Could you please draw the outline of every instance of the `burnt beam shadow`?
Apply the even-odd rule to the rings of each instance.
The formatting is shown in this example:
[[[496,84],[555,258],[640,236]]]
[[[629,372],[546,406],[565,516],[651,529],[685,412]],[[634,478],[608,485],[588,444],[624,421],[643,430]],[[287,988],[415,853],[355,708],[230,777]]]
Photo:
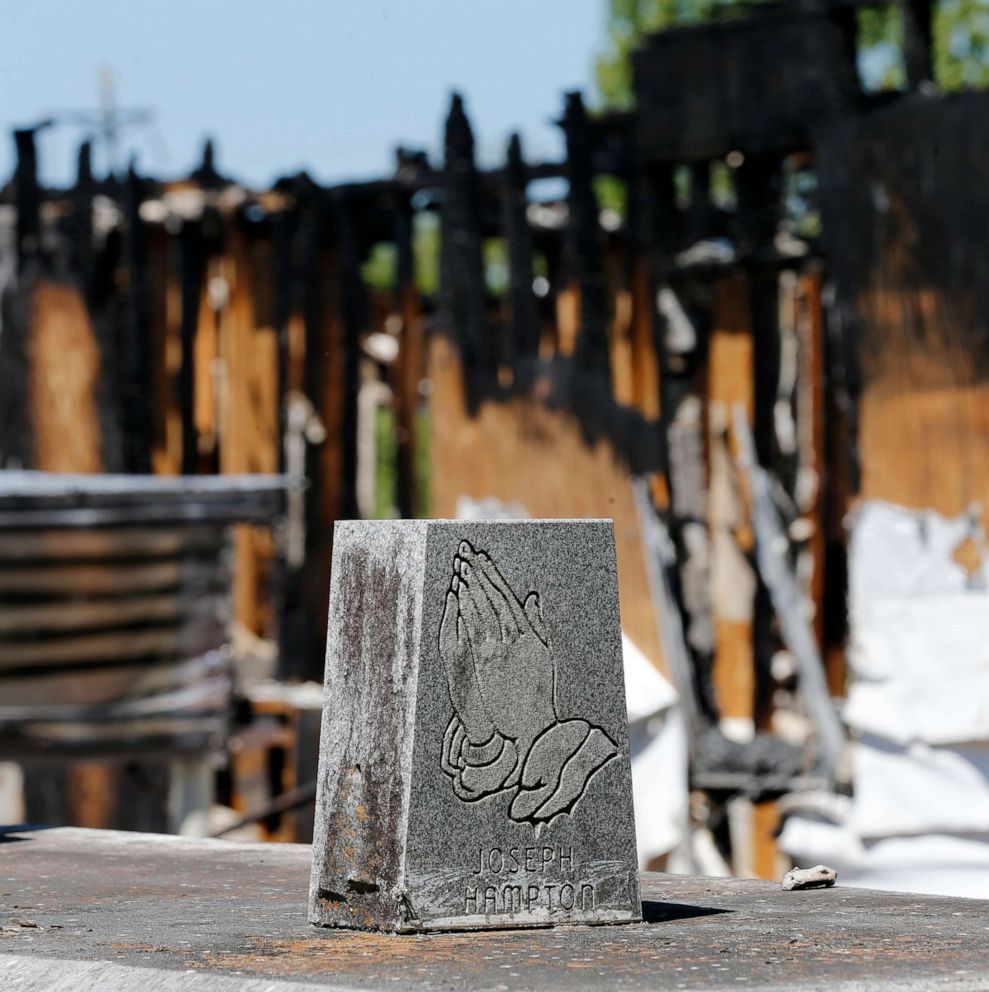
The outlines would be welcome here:
[[[0,843],[22,841],[31,839],[22,835],[52,828],[46,825],[25,824],[11,825],[4,825],[0,824]]]
[[[733,912],[731,910],[675,903],[656,901],[643,900],[642,905],[643,922],[652,924]]]

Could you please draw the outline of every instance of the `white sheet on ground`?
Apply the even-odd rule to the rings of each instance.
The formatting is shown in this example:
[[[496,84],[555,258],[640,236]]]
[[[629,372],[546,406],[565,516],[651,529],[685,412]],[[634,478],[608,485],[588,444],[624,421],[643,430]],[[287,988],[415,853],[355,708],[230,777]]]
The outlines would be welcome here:
[[[905,747],[874,736],[863,736],[854,748],[854,791],[849,826],[856,835],[864,839],[887,836],[926,833],[989,833],[989,742],[979,742],[950,746],[932,746],[916,740]]]
[[[972,517],[945,518],[932,511],[919,511],[880,502],[868,502],[854,514],[849,548],[850,690],[843,717],[858,736],[853,746],[853,797],[844,823],[829,822],[806,814],[790,815],[779,839],[780,847],[798,863],[825,863],[839,870],[839,884],[989,898],[989,598],[986,555],[970,574],[953,556],[968,539],[984,552],[983,537]]]
[[[626,697],[629,721],[629,737],[638,853],[640,865],[644,866],[653,858],[670,852],[685,839],[687,828],[688,804],[686,733],[675,690],[631,640],[623,635],[623,648]]]
[[[918,740],[938,745],[989,738],[989,596],[980,590],[928,597],[854,603],[851,614],[852,638],[849,660],[853,677],[843,717],[853,729],[877,734],[902,743]]]

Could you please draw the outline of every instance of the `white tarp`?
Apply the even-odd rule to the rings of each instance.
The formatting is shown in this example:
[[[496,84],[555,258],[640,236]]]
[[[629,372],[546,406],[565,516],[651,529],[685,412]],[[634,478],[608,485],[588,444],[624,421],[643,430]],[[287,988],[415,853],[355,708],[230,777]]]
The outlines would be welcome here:
[[[850,728],[875,734],[903,744],[913,741],[944,744],[989,738],[989,597],[983,592],[959,592],[954,594],[856,604],[852,611],[852,638],[849,659],[853,677],[844,716]]]
[[[932,746],[920,741],[903,746],[872,736],[864,736],[856,744],[853,757],[854,795],[849,826],[858,837],[867,838],[924,833],[958,833],[989,834],[989,742],[980,742],[951,746]]]
[[[846,814],[836,822],[805,814],[789,816],[779,839],[780,847],[799,863],[826,863],[837,869],[842,883],[898,890],[989,897],[989,587],[984,537],[971,515],[950,519],[931,511],[917,511],[880,502],[868,502],[854,514],[849,549],[850,689],[843,716],[856,735],[853,747],[853,795]],[[964,568],[954,555],[968,541],[975,552],[975,567]]]
[[[985,590],[987,574],[985,562],[974,582],[952,556],[957,547],[975,533],[972,517],[947,518],[931,510],[916,510],[876,500],[864,502],[852,516],[849,546],[849,595],[852,608],[874,600],[913,599],[935,595],[966,592],[979,585]]]
[[[687,754],[686,733],[675,690],[628,637],[623,635],[625,685],[629,724],[629,738],[638,853],[640,865],[644,867],[653,858],[673,851],[686,838],[688,817]]]
[[[970,517],[949,519],[932,512],[918,512],[870,501],[855,514],[849,549],[850,641],[849,660],[852,680],[844,716],[850,727],[904,744],[914,741],[943,744],[989,739],[989,596],[984,565],[971,576],[952,558],[954,551],[974,533]]]

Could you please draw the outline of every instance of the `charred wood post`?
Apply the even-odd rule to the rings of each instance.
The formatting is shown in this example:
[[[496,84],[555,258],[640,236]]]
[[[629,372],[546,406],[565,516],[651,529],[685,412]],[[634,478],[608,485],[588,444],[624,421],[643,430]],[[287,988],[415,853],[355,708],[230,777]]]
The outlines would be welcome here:
[[[586,111],[580,92],[567,93],[565,112],[561,123],[565,133],[567,152],[566,175],[568,183],[568,221],[566,229],[566,244],[572,278],[576,281],[579,292],[579,327],[576,345],[576,359],[579,369],[603,377],[607,382],[610,377],[610,360],[607,337],[608,303],[603,261],[603,248],[597,199],[593,187],[594,172],[591,133]]]
[[[3,332],[0,336],[0,468],[29,466],[33,464],[33,442],[28,405],[29,340],[31,315],[30,274],[36,270],[40,246],[40,210],[41,194],[37,181],[36,128],[18,130],[14,132],[17,159],[13,182],[13,195],[16,212],[16,280],[0,301],[3,307]]]
[[[121,360],[119,393],[121,398],[123,434],[123,459],[125,471],[142,474],[151,472],[151,456],[154,438],[153,395],[151,376],[151,336],[149,331],[148,266],[147,235],[140,214],[140,206],[145,193],[145,185],[132,163],[128,171],[124,189],[124,210],[125,220],[123,254],[125,277],[124,312],[119,343]]]
[[[293,293],[303,317],[305,361],[302,370],[301,390],[319,416],[324,406],[323,399],[327,385],[325,378],[324,345],[327,301],[324,290],[322,264],[326,259],[328,238],[326,208],[321,192],[307,175],[303,174],[294,181],[292,191],[295,195],[297,218],[291,241],[291,266],[293,274]],[[307,552],[311,548],[313,523],[319,519],[325,481],[318,469],[319,455],[312,445],[306,445],[305,474],[311,483],[306,492]]]
[[[217,170],[215,166],[215,147],[212,139],[207,139],[204,143],[200,165],[191,173],[190,178],[197,182],[203,189],[212,190],[221,188],[226,181]]]
[[[485,313],[486,290],[482,246],[482,207],[479,181],[474,160],[474,141],[461,96],[454,93],[446,123],[441,226],[441,275],[440,295],[441,327],[457,343],[463,363],[467,406],[471,413],[476,412],[480,398],[491,378],[496,359],[487,331]]]
[[[289,361],[291,347],[290,332],[290,322],[292,310],[292,298],[291,235],[293,211],[283,210],[275,214],[272,220],[272,293],[276,331],[278,338],[276,380],[279,434],[279,472],[288,472],[287,444],[288,428]]]
[[[758,465],[772,473],[779,469],[775,427],[775,411],[780,372],[779,276],[775,258],[774,239],[778,223],[780,158],[776,154],[747,154],[735,175],[739,206],[735,236],[737,249],[744,262],[748,284],[750,317],[754,342],[754,447]],[[774,682],[771,672],[771,661],[776,648],[773,626],[774,610],[769,591],[759,573],[753,611],[754,717],[757,729],[767,730],[771,713]]]
[[[329,443],[323,414],[326,388],[325,347],[327,300],[326,268],[331,264],[326,203],[322,192],[304,173],[278,182],[276,189],[288,198],[288,208],[276,215],[273,227],[275,240],[274,297],[279,338],[278,381],[281,451],[285,471],[309,482],[300,500],[290,497],[288,510],[290,565],[280,583],[283,599],[279,641],[278,678],[286,680],[317,678],[325,627],[325,606],[329,592],[324,568],[309,568],[311,562],[328,560],[332,530],[322,525],[326,483],[321,448]]]
[[[181,434],[181,457],[182,473],[186,475],[196,474],[198,467],[198,436],[195,419],[195,344],[204,279],[206,260],[205,245],[200,222],[191,220],[183,223],[178,240],[181,297],[180,336],[180,362],[178,374],[178,386]]]
[[[706,481],[704,475],[703,422],[698,376],[705,348],[693,326],[685,336],[679,323],[689,320],[679,307],[670,284],[675,257],[684,233],[684,220],[676,204],[673,167],[668,164],[653,164],[644,169],[637,186],[637,199],[643,212],[650,247],[651,299],[664,298],[668,305],[658,314],[653,303],[660,371],[660,415],[669,497],[669,530],[676,552],[676,572],[668,577],[682,616],[681,622],[693,669],[693,689],[700,717],[709,726],[716,723],[719,715],[712,679],[714,653],[713,614],[710,600],[708,539],[706,528]]]
[[[523,158],[519,135],[515,132],[509,141],[502,193],[502,224],[507,246],[509,274],[509,295],[511,314],[511,333],[509,337],[509,357],[518,376],[527,361],[536,357],[539,346],[539,321],[533,289],[533,238],[527,214],[527,171]]]
[[[691,163],[689,168],[690,182],[690,202],[687,210],[685,243],[689,245],[709,237],[712,229],[713,217],[710,193],[710,163],[705,161]]]
[[[912,90],[934,79],[934,69],[932,53],[932,0],[907,0],[902,4],[904,34],[903,39],[903,51],[907,83]]]
[[[367,294],[361,271],[365,256],[359,204],[355,193],[344,188],[334,203],[337,249],[337,275],[339,282],[339,303],[341,362],[339,382],[327,386],[340,389],[340,404],[341,488],[339,502],[340,518],[353,519],[359,516],[356,493],[357,465],[357,396],[359,381],[359,338],[367,319]]]
[[[69,195],[70,211],[64,224],[68,245],[66,274],[69,283],[80,289],[91,318],[100,357],[101,374],[96,385],[96,396],[101,435],[101,463],[104,471],[123,471],[123,436],[125,428],[121,397],[122,380],[115,374],[121,360],[119,341],[118,272],[122,257],[123,239],[119,230],[113,231],[98,249],[94,237],[93,199],[99,187],[92,171],[91,142],[85,141],[80,146],[77,159],[77,183]]]
[[[41,193],[37,178],[37,157],[35,137],[39,127],[14,130],[17,160],[14,178],[14,199],[16,211],[16,235],[18,270],[21,274],[29,262],[40,253],[40,215]]]
[[[646,417],[658,420],[660,399],[658,354],[655,345],[655,289],[649,263],[650,231],[644,204],[649,203],[649,185],[635,166],[636,158],[633,134],[627,140],[628,163],[624,175],[626,181],[628,230],[628,279],[631,291],[632,307],[632,389],[634,406]],[[653,485],[663,487],[657,474],[653,479]]]
[[[92,284],[94,261],[93,236],[93,215],[92,202],[95,191],[91,157],[92,147],[90,141],[83,141],[79,147],[77,161],[77,178],[75,186],[70,193],[71,208],[66,225],[68,240],[68,267],[83,289],[87,302],[91,303]]]
[[[393,206],[393,235],[396,253],[395,307],[401,318],[401,334],[398,367],[395,371],[394,387],[397,449],[396,470],[396,505],[402,517],[410,518],[416,515],[416,424],[419,382],[421,377],[421,339],[414,268],[413,233],[414,216],[410,194],[404,190],[395,194]]]

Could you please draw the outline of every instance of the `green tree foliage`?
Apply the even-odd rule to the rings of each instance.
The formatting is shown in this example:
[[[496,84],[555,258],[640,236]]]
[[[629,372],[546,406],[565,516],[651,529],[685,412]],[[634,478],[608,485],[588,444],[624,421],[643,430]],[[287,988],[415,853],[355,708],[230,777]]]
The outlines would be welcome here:
[[[953,91],[965,88],[989,88],[989,0],[942,0],[938,7],[934,41],[936,72],[939,85],[944,90]]]

